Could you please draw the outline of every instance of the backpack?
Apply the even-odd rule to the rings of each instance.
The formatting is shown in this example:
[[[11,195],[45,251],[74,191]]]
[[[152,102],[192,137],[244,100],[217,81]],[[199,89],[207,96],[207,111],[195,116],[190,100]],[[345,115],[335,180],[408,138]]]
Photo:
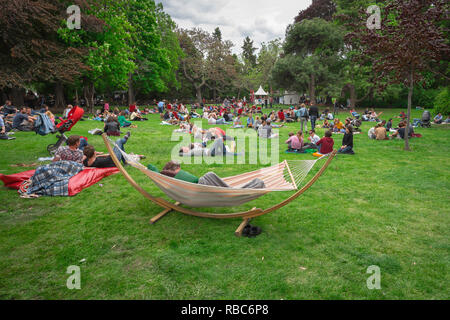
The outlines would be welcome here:
[[[308,116],[308,112],[306,108],[304,107],[299,110],[300,117],[305,118],[309,117]]]

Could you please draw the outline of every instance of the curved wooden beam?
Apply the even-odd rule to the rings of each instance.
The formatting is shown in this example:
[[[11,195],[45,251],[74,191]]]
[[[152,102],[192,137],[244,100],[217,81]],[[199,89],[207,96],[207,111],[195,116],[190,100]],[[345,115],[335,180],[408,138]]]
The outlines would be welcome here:
[[[323,166],[309,182],[305,186],[290,197],[282,202],[268,209],[264,210],[254,208],[254,209],[248,211],[228,214],[218,214],[194,211],[169,202],[161,198],[154,197],[137,184],[134,180],[124,168],[119,160],[115,155],[113,149],[108,141],[107,135],[103,133],[102,137],[110,155],[118,169],[129,183],[140,193],[146,198],[158,205],[166,209],[170,209],[181,213],[193,216],[205,218],[219,219],[242,218],[252,218],[264,215],[279,209],[289,204],[305,192],[317,181],[327,168],[335,156],[338,151],[333,151],[326,163]]]

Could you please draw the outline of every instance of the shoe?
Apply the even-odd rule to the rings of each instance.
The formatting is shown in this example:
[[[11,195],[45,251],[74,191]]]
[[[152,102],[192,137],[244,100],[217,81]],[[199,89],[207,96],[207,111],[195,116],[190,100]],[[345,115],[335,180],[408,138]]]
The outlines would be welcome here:
[[[262,229],[259,227],[255,226],[251,226],[250,231],[248,236],[249,238],[253,238],[257,236],[262,233]]]
[[[249,237],[249,236],[251,229],[251,224],[250,226],[249,224],[245,226],[242,233],[242,236]]]

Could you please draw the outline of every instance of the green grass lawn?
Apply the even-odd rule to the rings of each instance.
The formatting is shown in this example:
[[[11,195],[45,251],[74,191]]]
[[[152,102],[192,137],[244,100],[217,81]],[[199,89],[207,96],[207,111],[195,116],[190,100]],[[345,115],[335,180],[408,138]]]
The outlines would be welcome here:
[[[363,134],[355,136],[355,155],[339,155],[325,173],[305,194],[289,205],[271,214],[257,218],[251,223],[262,227],[263,233],[256,238],[238,238],[233,235],[241,220],[211,220],[170,213],[155,225],[149,225],[149,219],[160,212],[161,208],[146,200],[131,187],[120,174],[108,178],[71,198],[57,198],[21,199],[15,191],[0,186],[0,299],[428,299],[450,299],[449,280],[450,221],[449,217],[450,135],[449,126],[434,126],[430,129],[415,129],[424,136],[411,141],[412,152],[403,151],[404,141],[375,141],[367,139],[367,131],[373,123],[363,123]],[[127,151],[148,155],[143,164],[151,163],[161,168],[170,158],[170,153],[177,142],[169,141],[173,127],[159,125],[159,115],[150,115],[150,121],[138,123],[127,145]],[[47,157],[46,146],[56,141],[54,134],[43,137],[30,133],[17,133],[14,141],[1,141],[0,174],[11,174],[29,169],[12,167],[12,164],[37,162],[37,157]],[[227,176],[257,169],[258,165],[215,165],[184,165],[184,169],[200,176],[208,171]],[[100,136],[91,136],[86,131],[102,126],[100,122],[82,121],[73,128],[72,133],[88,136],[89,142],[102,151],[107,151]],[[298,122],[280,129],[279,159],[313,159],[311,154],[294,155],[285,153],[287,134],[300,128]],[[267,208],[290,196],[292,192],[279,193],[273,192],[238,209]],[[368,290],[366,268],[375,264],[381,268],[381,290]],[[68,290],[66,268],[77,264],[81,269],[81,290]],[[127,167],[134,179],[156,196],[165,196],[151,181],[136,170]],[[383,119],[397,115],[400,110],[384,110]],[[205,209],[212,212],[234,212],[237,208]],[[341,146],[342,136],[333,135],[336,147]],[[420,118],[422,111],[413,111],[413,117]],[[323,137],[324,129],[318,129],[318,134]]]

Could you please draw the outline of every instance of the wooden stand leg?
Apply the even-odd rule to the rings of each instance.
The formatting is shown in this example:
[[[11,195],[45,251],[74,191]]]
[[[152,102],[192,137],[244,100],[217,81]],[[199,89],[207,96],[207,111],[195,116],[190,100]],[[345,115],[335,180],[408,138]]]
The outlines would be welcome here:
[[[170,209],[166,209],[154,217],[150,220],[150,224],[154,224],[162,218],[167,214],[172,211],[173,211],[173,210],[169,208]],[[178,202],[174,205],[179,205],[180,203]]]
[[[243,230],[248,223],[249,223],[250,219],[251,218],[244,218],[242,223],[240,225],[235,232],[235,236],[239,237],[243,236],[242,235]]]

